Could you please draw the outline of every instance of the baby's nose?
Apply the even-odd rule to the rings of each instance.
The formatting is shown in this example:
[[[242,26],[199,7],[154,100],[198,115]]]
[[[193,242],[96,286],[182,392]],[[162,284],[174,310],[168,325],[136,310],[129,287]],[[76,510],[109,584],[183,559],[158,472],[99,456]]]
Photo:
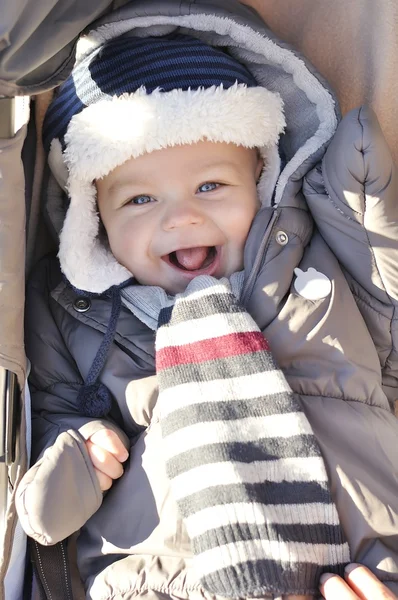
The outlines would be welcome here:
[[[192,204],[188,202],[182,202],[169,207],[166,211],[163,220],[163,228],[165,231],[192,225],[201,225],[204,221],[204,216],[200,210]]]

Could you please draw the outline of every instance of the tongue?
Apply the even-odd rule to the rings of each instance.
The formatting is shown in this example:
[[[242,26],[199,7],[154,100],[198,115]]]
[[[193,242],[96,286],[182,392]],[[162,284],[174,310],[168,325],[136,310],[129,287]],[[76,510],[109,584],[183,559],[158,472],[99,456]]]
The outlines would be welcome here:
[[[176,251],[176,257],[179,264],[183,267],[188,270],[198,270],[202,266],[208,255],[209,249],[208,247],[194,247],[196,248],[182,249]]]

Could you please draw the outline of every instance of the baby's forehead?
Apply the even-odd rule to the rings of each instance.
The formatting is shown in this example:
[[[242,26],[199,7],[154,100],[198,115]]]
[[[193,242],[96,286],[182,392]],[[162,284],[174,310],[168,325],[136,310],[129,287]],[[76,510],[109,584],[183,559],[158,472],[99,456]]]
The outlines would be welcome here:
[[[163,172],[170,173],[179,170],[181,175],[195,174],[200,171],[221,169],[242,170],[254,163],[259,157],[257,149],[251,149],[233,144],[206,141],[190,144],[169,146],[131,158],[111,171],[106,177],[112,179],[112,184],[124,179],[132,177],[140,179],[148,177],[152,178]]]

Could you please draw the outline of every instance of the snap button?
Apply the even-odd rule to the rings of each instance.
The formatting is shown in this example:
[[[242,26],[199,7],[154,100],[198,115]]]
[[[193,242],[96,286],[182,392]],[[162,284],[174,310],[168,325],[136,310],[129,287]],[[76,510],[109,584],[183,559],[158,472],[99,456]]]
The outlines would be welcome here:
[[[289,240],[288,235],[283,231],[278,231],[276,234],[276,239],[277,243],[283,246],[287,244]]]
[[[91,307],[91,301],[88,299],[84,297],[79,297],[75,299],[74,304],[74,309],[78,312],[83,313],[88,311]]]

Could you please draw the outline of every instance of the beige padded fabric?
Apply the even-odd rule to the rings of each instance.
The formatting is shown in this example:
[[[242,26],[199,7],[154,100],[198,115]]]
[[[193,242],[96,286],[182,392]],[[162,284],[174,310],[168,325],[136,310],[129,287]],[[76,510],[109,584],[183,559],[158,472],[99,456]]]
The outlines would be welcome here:
[[[255,8],[275,33],[293,45],[309,58],[320,72],[329,82],[337,93],[344,114],[353,108],[368,103],[376,113],[396,161],[398,162],[398,24],[398,1],[391,0],[243,0],[243,3]]]
[[[25,251],[25,213],[24,174],[21,156],[22,147],[26,134],[26,126],[23,126],[12,139],[0,139],[0,153],[1,157],[0,174],[0,270],[1,277],[0,294],[0,366],[16,373],[22,389],[25,383],[26,363],[23,342],[24,304],[24,291],[25,275],[23,270]]]

